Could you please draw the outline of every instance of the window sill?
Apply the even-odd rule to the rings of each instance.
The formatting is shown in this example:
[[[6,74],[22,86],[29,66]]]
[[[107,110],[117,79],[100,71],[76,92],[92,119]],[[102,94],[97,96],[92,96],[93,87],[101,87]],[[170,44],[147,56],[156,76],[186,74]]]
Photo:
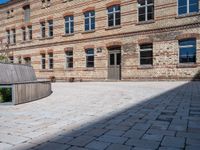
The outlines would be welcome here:
[[[155,20],[151,20],[147,21],[141,21],[135,24],[137,25],[150,24],[155,23]]]
[[[200,15],[200,12],[194,12],[196,13],[191,13],[179,15],[174,18],[178,19],[189,17],[192,17]]]
[[[54,70],[52,69],[43,69],[39,70],[39,72],[54,72]]]
[[[10,46],[16,46],[16,43],[11,43],[13,44],[7,44]]]
[[[105,28],[105,30],[110,30],[117,29],[121,28],[121,25],[116,25],[118,26],[113,26]]]
[[[95,71],[95,68],[93,67],[89,68],[85,68],[84,71]]]
[[[94,30],[90,30],[82,32],[82,34],[94,33],[96,31]]]
[[[70,34],[65,34],[61,36],[64,37],[74,36],[74,33],[68,33]]]
[[[64,71],[74,71],[74,68],[65,68]]]
[[[184,63],[186,64],[181,63],[183,64],[179,64],[178,63],[177,68],[196,68],[197,66],[197,64],[195,63]]]
[[[39,38],[39,40],[49,40],[55,38],[53,37],[54,36],[50,37]]]
[[[136,68],[138,69],[153,69],[153,65],[141,65]]]
[[[21,44],[30,43],[32,42],[32,40],[28,40],[26,41],[22,41]]]

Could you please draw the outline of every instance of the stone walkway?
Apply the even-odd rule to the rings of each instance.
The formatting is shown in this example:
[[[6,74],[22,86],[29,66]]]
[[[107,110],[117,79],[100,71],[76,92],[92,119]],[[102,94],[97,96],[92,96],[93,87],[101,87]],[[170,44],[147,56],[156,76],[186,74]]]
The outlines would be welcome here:
[[[16,106],[12,106],[0,105],[0,150],[25,150],[29,149],[40,150],[131,150],[200,150],[200,82],[117,82],[92,83],[57,83],[53,84],[54,93],[50,97],[34,102]]]

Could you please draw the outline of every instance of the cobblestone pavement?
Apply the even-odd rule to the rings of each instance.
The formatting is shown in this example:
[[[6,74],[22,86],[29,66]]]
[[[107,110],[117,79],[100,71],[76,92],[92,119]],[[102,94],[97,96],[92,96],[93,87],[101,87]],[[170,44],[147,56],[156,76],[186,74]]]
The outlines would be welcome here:
[[[57,83],[53,84],[54,93],[50,97],[34,102],[16,106],[0,105],[0,150],[27,150],[27,149],[42,150],[125,150],[200,150],[200,82],[110,82],[96,83],[92,82],[90,83]]]

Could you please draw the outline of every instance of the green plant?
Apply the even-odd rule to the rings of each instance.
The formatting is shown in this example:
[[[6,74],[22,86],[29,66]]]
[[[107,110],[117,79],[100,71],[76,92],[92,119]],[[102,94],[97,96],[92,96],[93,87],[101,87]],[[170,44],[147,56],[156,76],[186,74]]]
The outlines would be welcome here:
[[[7,102],[8,102],[12,101],[12,88],[0,88],[0,103]]]

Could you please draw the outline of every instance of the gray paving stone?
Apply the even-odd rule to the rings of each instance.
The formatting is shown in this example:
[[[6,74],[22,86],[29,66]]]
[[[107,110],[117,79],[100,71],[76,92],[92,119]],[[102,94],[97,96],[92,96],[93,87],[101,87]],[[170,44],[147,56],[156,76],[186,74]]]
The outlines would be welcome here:
[[[165,136],[161,144],[161,146],[167,146],[165,147],[169,146],[168,147],[180,148],[184,148],[185,142],[185,138],[177,137]]]
[[[13,145],[8,144],[4,143],[0,143],[0,148],[1,150],[12,149]]]
[[[30,138],[26,138],[21,136],[17,136],[8,134],[0,134],[0,142],[3,142],[8,143],[14,145],[15,145],[26,142],[26,141],[30,140]]]
[[[100,137],[96,140],[99,140],[100,141],[112,143],[121,144],[125,143],[128,139],[129,138],[123,137],[114,136],[108,135],[104,135]]]
[[[141,140],[135,139],[131,139],[129,140],[124,144],[137,147],[142,148],[153,149],[157,149],[159,146],[160,142],[149,140]]]
[[[182,150],[182,148],[178,148],[168,147],[160,147],[159,150]]]
[[[109,130],[105,129],[97,128],[98,129],[93,129],[86,132],[85,135],[94,136],[96,137],[97,135],[97,137],[102,135],[107,131]]]
[[[181,132],[177,132],[176,136],[179,137],[191,138],[200,140],[200,134],[192,132],[183,132],[179,131]]]
[[[58,137],[48,140],[51,142],[59,143],[62,144],[66,144],[74,139],[73,137],[65,136],[56,136]]]
[[[65,150],[71,146],[63,144],[53,143],[48,142],[46,143],[45,143],[39,146],[35,147],[34,146],[34,150]]]
[[[87,145],[86,148],[92,149],[95,150],[103,150],[109,146],[111,144],[109,143],[97,141],[93,141]]]
[[[185,150],[199,150],[200,148],[199,146],[186,146]]]
[[[74,146],[84,146],[91,142],[94,138],[95,137],[89,136],[80,136],[76,138],[69,142],[67,143]]]
[[[167,130],[151,129],[150,128],[147,132],[147,133],[154,134],[166,135],[170,136],[174,136],[175,135],[175,131]]]
[[[105,150],[131,150],[131,147],[129,146],[124,145],[120,144],[112,144]]]
[[[88,150],[90,149],[84,148],[73,146],[68,149],[66,150]]]
[[[188,138],[186,140],[186,144],[189,145],[196,145],[200,147],[200,139],[196,139]]]
[[[119,136],[123,135],[125,132],[120,130],[111,130],[107,132],[104,134],[107,135]]]
[[[161,141],[163,137],[163,135],[155,134],[146,134],[141,138],[143,139],[155,141]]]
[[[130,130],[128,130],[123,136],[125,137],[138,138],[142,137],[146,131],[142,130],[138,130],[132,129]]]
[[[135,147],[130,150],[154,150],[156,149],[144,148],[139,147]]]
[[[132,129],[139,130],[145,130],[146,131],[151,125],[152,124],[144,123],[138,123],[134,125]]]

